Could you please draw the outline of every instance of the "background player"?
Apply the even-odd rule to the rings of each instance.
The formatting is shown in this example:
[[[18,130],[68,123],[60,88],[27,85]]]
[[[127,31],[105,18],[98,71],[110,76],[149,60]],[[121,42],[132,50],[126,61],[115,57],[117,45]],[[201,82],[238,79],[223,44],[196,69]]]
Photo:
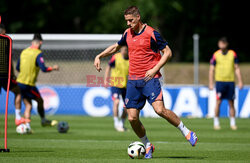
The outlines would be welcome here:
[[[135,6],[131,6],[125,10],[124,15],[126,21],[129,28],[124,33],[121,39],[118,43],[112,45],[96,56],[94,64],[98,72],[101,70],[100,63],[100,58],[110,55],[119,50],[122,45],[127,45],[129,54],[129,75],[125,102],[130,123],[133,129],[137,135],[146,146],[146,153],[145,158],[152,158],[152,154],[154,150],[154,147],[147,138],[145,129],[139,118],[140,111],[145,104],[146,100],[152,105],[156,113],[176,127],[178,127],[182,133],[190,143],[194,147],[198,139],[197,138],[195,133],[186,128],[182,122],[176,114],[170,110],[166,109],[163,102],[162,92],[160,83],[158,79],[161,75],[159,71],[162,68],[172,55],[172,53],[168,45],[162,38],[159,33],[155,31],[152,27],[142,23],[139,9]],[[160,56],[160,50],[164,54]]]
[[[120,96],[122,97],[124,104],[125,102],[126,90],[128,71],[129,66],[127,46],[122,46],[119,53],[114,54],[110,60],[105,72],[104,80],[105,82],[105,86],[111,86],[111,90],[113,103],[113,110],[114,126],[116,130],[121,132],[125,131],[124,123],[127,116],[126,108],[124,106],[123,111],[121,118],[121,121],[119,121],[118,116],[119,106],[120,100]]]
[[[44,109],[43,100],[35,84],[37,79],[38,74],[40,69],[44,72],[50,72],[54,70],[59,70],[59,68],[56,64],[52,67],[45,67],[42,51],[40,49],[43,42],[42,43],[42,38],[40,34],[35,34],[33,39],[32,41],[32,45],[28,48],[23,50],[21,53],[19,60],[18,60],[16,68],[19,73],[17,80],[19,86],[21,90],[21,94],[26,108],[24,114],[25,122],[28,128],[30,129],[30,115],[32,107],[32,104],[31,99],[35,100],[38,104],[38,112],[41,118],[41,122],[42,126],[53,126],[57,124],[56,120],[51,121],[46,119],[45,117],[45,113]]]
[[[227,48],[229,44],[228,41],[226,37],[222,37],[224,38],[219,39],[218,44],[219,50],[216,51],[213,55],[210,61],[209,80],[209,89],[213,91],[213,87],[214,77],[215,75],[216,87],[216,104],[215,108],[214,127],[215,130],[219,130],[221,127],[220,128],[219,118],[220,106],[223,99],[227,99],[230,109],[230,126],[232,130],[236,130],[237,128],[235,120],[235,109],[234,105],[235,91],[235,74],[236,74],[238,81],[239,89],[243,89],[243,84],[239,66],[238,63],[239,62],[236,52]]]
[[[21,93],[19,87],[17,86],[16,77],[14,72],[13,63],[11,63],[11,74],[10,87],[10,91],[13,92],[15,97],[14,96],[15,113],[15,123],[17,126],[24,122],[24,118],[21,117]],[[7,90],[7,79],[1,79],[0,86],[0,94],[1,92],[1,87],[3,87],[3,89]],[[5,24],[0,24],[0,34],[5,35],[6,33],[6,29],[4,25]]]

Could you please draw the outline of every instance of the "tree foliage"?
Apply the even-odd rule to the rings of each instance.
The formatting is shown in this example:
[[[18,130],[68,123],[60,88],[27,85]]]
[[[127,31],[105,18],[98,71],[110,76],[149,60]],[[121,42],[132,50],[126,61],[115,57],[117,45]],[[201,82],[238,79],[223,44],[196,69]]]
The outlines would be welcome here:
[[[235,2],[229,1],[203,0],[148,0],[74,0],[70,1],[66,0],[55,1],[51,0],[33,0],[27,1],[1,0],[0,11],[3,23],[6,25],[9,33],[31,33],[35,32],[48,33],[118,33],[122,34],[127,27],[123,17],[123,12],[128,6],[135,5],[139,7],[143,22],[153,27],[159,31],[168,42],[174,53],[173,61],[183,61],[187,62],[193,60],[193,56],[192,47],[193,47],[192,36],[195,32],[200,35],[200,60],[206,62],[208,61],[212,54],[217,48],[217,41],[219,37],[226,36],[229,38],[231,47],[235,49],[238,53],[242,61],[250,61],[250,57],[247,57],[248,49],[247,39],[249,35],[249,23],[247,23],[248,10],[247,5],[240,1]]]

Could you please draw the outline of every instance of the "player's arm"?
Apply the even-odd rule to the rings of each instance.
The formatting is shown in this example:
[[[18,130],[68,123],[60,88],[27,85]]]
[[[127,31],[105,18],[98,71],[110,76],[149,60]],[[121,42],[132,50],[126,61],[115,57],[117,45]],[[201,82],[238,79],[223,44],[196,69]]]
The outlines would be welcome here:
[[[104,57],[108,56],[118,51],[123,45],[127,45],[126,41],[127,33],[126,31],[122,36],[120,40],[116,43],[112,45],[105,49],[105,50],[95,57],[94,64],[94,65],[98,72],[99,72],[103,69],[101,69],[101,64],[100,59]]]
[[[238,82],[239,89],[242,89],[243,87],[243,83],[241,73],[239,66],[239,60],[237,55],[235,51],[234,54],[234,64],[235,72]]]
[[[100,59],[104,57],[105,57],[109,56],[118,51],[121,47],[118,43],[116,43],[112,45],[107,48],[102,52],[96,56],[94,61],[94,65],[98,72],[100,72],[102,70],[101,65]]]
[[[108,82],[110,77],[111,67],[108,65],[106,68],[104,76],[104,86],[107,87],[109,86],[109,83]]]
[[[110,76],[111,68],[114,68],[115,66],[115,59],[116,55],[113,55],[109,62],[107,67],[106,68],[104,76],[104,86],[106,87],[110,86]]]
[[[59,70],[59,66],[57,65],[52,66],[54,67],[46,67],[44,61],[43,57],[43,53],[42,53],[38,55],[36,59],[36,65],[39,66],[40,69],[44,72],[50,72],[55,70]]]
[[[214,53],[212,57],[210,60],[209,75],[209,90],[213,90],[214,86],[214,70],[215,72],[216,58]]]
[[[151,38],[151,49],[155,52],[161,51],[162,55],[161,59],[160,60],[155,66],[154,68],[147,71],[145,75],[145,79],[143,80],[147,81],[153,78],[157,72],[161,69],[172,56],[172,52],[168,44],[163,38],[157,31],[153,31]]]
[[[166,47],[162,50],[161,51],[163,55],[162,56],[159,62],[151,69],[146,72],[144,80],[147,81],[153,78],[158,71],[160,71],[160,70],[172,56],[172,52],[168,45],[166,45]]]
[[[213,90],[213,89],[214,85],[213,87],[214,83],[214,74],[215,66],[212,64],[210,64],[209,71],[209,90]]]
[[[241,89],[243,88],[243,83],[240,69],[238,64],[235,64],[235,73],[238,80],[238,84],[240,90]]]

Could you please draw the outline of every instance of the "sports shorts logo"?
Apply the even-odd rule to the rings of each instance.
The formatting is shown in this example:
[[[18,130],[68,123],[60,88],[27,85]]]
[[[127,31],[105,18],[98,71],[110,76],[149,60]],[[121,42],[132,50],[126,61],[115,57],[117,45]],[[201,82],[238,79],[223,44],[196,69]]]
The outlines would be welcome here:
[[[127,99],[126,97],[125,102],[126,106],[129,101],[128,97]]]

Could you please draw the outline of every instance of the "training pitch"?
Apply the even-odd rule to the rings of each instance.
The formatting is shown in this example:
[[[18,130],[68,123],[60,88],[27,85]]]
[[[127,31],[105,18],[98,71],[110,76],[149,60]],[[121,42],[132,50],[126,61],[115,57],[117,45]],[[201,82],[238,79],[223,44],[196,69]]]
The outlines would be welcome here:
[[[56,119],[60,121],[67,121],[70,127],[69,132],[65,134],[58,133],[56,127],[41,127],[38,116],[32,116],[31,126],[35,133],[29,135],[19,135],[15,132],[14,117],[10,115],[9,119],[8,138],[8,148],[10,148],[11,153],[0,153],[0,162],[47,162],[108,162],[140,162],[148,160],[131,160],[127,154],[127,148],[130,143],[134,141],[140,141],[133,132],[127,121],[128,132],[122,133],[116,132],[113,127],[113,121],[111,117],[99,118],[95,118],[80,116],[52,116],[47,118],[52,119]],[[142,121],[147,130],[147,134],[150,141],[155,145],[156,149],[154,153],[154,157],[150,162],[222,162],[228,161],[235,162],[250,162],[250,119],[237,119],[238,131],[231,131],[229,127],[229,119],[221,119],[221,125],[222,129],[219,131],[214,131],[212,127],[212,119],[190,119],[182,118],[183,122],[190,128],[196,132],[199,140],[196,147],[192,147],[183,137],[180,132],[162,119],[152,118],[141,118]],[[1,115],[1,122],[0,143],[2,148],[4,143],[3,136],[3,115]]]

